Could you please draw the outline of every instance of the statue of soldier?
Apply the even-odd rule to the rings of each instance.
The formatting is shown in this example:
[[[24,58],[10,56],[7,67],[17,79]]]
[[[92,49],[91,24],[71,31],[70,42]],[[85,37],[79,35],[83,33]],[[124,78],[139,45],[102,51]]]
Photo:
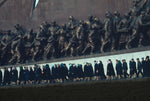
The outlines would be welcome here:
[[[82,55],[82,52],[85,47],[85,39],[86,41],[85,36],[86,30],[85,29],[85,25],[84,21],[80,20],[79,23],[79,24],[76,29],[76,34],[77,42],[77,46],[76,50],[77,54],[75,55]]]
[[[69,23],[67,25],[68,30],[70,35],[68,35],[69,40],[71,38],[73,38],[71,37],[75,35],[75,30],[78,24],[78,23],[74,17],[73,16],[69,16]]]
[[[75,56],[77,52],[76,53],[77,43],[77,39],[75,35],[70,39],[70,40],[65,50],[66,51],[70,51],[70,56]]]
[[[128,40],[129,40],[129,38],[131,31],[130,25],[131,21],[130,17],[128,13],[125,13],[123,17],[118,26],[119,28],[118,29],[118,33],[120,33],[119,38],[119,43],[118,48],[121,49],[125,48],[126,45]]]
[[[49,59],[55,57],[55,54],[57,50],[56,51],[58,44],[57,46],[57,41],[56,36],[52,34],[48,39],[47,41],[47,45],[44,49],[44,57],[43,55],[44,60]]]
[[[22,54],[24,54],[20,52],[23,52],[22,48],[23,50],[22,43],[22,36],[21,35],[17,35],[13,41],[12,40],[11,47],[11,52],[12,56],[10,60],[9,59],[9,63],[13,64],[17,63],[21,63],[22,62],[22,58],[21,60],[22,56],[21,58]]]
[[[29,33],[23,37],[23,42],[24,52],[23,59],[26,61],[30,61],[28,60],[32,59],[33,55],[33,51],[34,37],[33,30],[31,29]]]
[[[60,52],[59,51],[60,56],[67,56],[67,52],[66,48],[68,44],[67,37],[67,35],[69,32],[66,26],[66,24],[64,24],[63,23],[62,28],[61,27],[58,31],[58,37],[59,35],[58,40],[58,49]]]
[[[145,18],[146,22],[150,22],[150,8],[148,6],[146,9]]]
[[[145,16],[145,12],[143,10],[140,15],[136,20],[135,24],[132,30],[133,33],[132,34],[129,38],[129,39],[126,46],[127,50],[129,48],[131,48],[131,42],[135,41],[134,42],[135,44],[136,41],[134,40],[138,40],[137,44],[138,42],[138,47],[141,47],[142,46],[143,34],[143,28],[146,24],[144,22],[145,18],[144,20]]]
[[[97,47],[96,46],[100,45],[99,42],[100,44],[99,38],[100,40],[99,35],[101,32],[100,32],[102,28],[102,25],[100,21],[97,17],[95,17],[93,23],[90,24],[92,24],[89,31],[88,39],[88,43],[83,51],[84,54],[85,52],[88,48],[91,48],[90,54],[91,52],[91,54],[94,53],[94,52]]]
[[[51,26],[50,28],[49,26],[48,32],[49,30],[49,35],[56,36],[57,38],[57,32],[59,29],[59,27],[56,23],[56,21],[52,21]]]
[[[21,34],[22,37],[25,33],[25,30],[23,29],[21,25],[17,24],[14,26],[16,30],[15,34],[16,33],[17,34]]]
[[[4,64],[7,63],[11,56],[11,47],[12,39],[15,37],[11,37],[11,32],[12,34],[11,30],[8,30],[2,38],[1,43],[1,48],[2,46],[1,51],[2,51],[1,56],[2,61],[0,61]]]
[[[118,48],[119,41],[120,35],[119,31],[118,33],[119,24],[121,20],[120,13],[117,11],[114,12],[113,23],[113,35],[114,39],[112,40],[112,44],[114,48],[113,50],[117,48]],[[117,47],[116,48],[116,46],[117,46]]]
[[[50,26],[46,21],[44,22],[40,25],[40,29],[38,33],[37,34],[35,39],[37,40],[35,41],[40,41],[40,42],[43,46],[44,48],[47,44],[47,40],[49,36],[49,31],[47,30],[51,27]]]
[[[113,26],[112,17],[111,13],[107,11],[105,15],[106,17],[104,23],[104,29],[105,33],[102,38],[102,41],[101,52],[105,52],[104,51],[105,46],[107,50],[108,48],[109,50],[110,46],[112,51],[114,48],[114,46],[112,46],[112,40],[114,40],[113,37],[114,39],[113,32]]]
[[[139,0],[133,0],[133,7],[131,7],[128,13],[131,15],[132,22],[130,26],[133,28],[136,22],[137,18],[140,14],[141,12],[144,8],[148,0],[141,0],[143,1]]]
[[[55,56],[56,49],[57,45],[57,41],[58,35],[57,33],[59,29],[59,27],[56,23],[56,21],[52,21],[51,25],[48,30],[49,35],[48,33],[49,37],[48,38],[46,47],[44,49],[44,59],[48,59],[46,58],[50,59],[50,58]]]

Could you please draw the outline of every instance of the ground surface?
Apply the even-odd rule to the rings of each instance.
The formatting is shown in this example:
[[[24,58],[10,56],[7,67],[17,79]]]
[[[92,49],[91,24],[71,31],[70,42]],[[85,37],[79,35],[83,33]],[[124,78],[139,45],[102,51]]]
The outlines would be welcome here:
[[[150,101],[150,79],[138,79],[134,80],[123,80],[103,81],[98,81],[78,83],[59,84],[46,86],[42,87],[37,86],[31,87],[11,88],[1,88],[0,91],[0,101]]]

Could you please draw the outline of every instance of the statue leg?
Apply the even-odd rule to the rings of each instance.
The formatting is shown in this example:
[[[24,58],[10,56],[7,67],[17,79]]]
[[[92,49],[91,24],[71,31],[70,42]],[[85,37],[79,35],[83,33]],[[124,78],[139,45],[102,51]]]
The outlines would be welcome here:
[[[90,44],[88,43],[82,52],[82,54],[84,54],[86,50],[90,47]]]
[[[126,49],[130,49],[131,47],[131,42],[136,38],[137,34],[137,30],[134,29],[133,31],[133,35],[131,36],[130,37],[126,45]]]
[[[142,47],[143,45],[142,44],[143,38],[143,34],[141,32],[140,35],[138,47]]]

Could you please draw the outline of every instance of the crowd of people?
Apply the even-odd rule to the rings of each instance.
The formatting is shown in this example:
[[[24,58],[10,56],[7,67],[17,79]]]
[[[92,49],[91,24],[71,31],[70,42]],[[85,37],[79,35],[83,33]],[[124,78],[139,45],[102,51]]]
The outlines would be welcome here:
[[[101,52],[112,51],[122,49],[128,49],[134,47],[139,47],[143,46],[150,45],[150,40],[149,42],[150,36],[149,30],[150,22],[150,9],[148,4],[147,6],[148,0],[133,0],[133,7],[127,12],[122,16],[120,14],[117,10],[113,13],[107,11],[105,15],[105,19],[106,20],[102,21],[97,17],[90,15],[87,20],[78,20],[71,16],[69,18],[69,22],[62,25],[58,25],[55,20],[50,23],[46,21],[41,24],[38,32],[33,31],[33,29],[29,30],[25,30],[21,25],[17,24],[14,31],[9,30],[7,31],[0,31],[0,65],[14,64],[19,63],[25,63],[27,62],[45,60],[53,58],[60,58],[60,57],[84,55]]]
[[[77,64],[69,64],[69,68],[63,63],[59,64],[55,64],[50,67],[48,64],[42,66],[35,64],[34,67],[26,67],[28,66],[22,67],[21,65],[20,70],[18,74],[18,70],[14,67],[11,67],[9,71],[8,68],[4,68],[4,75],[2,75],[2,71],[0,69],[0,84],[1,86],[22,85],[29,85],[48,84],[72,82],[80,82],[96,80],[104,80],[123,79],[149,77],[150,77],[150,60],[148,55],[145,59],[143,57],[141,61],[140,60],[138,57],[136,60],[132,59],[129,61],[129,68],[125,59],[121,60],[123,61],[117,60],[116,59],[116,63],[115,67],[112,66],[114,66],[110,58],[108,61],[107,68],[107,72],[105,75],[104,68],[102,61],[94,61],[94,65],[90,64],[92,63]],[[128,68],[130,72],[128,74]],[[116,69],[116,73],[115,71]]]

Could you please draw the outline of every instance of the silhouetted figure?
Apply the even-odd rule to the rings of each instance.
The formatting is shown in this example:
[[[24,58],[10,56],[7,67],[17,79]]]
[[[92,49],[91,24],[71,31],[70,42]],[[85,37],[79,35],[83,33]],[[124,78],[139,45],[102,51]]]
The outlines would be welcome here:
[[[8,68],[4,68],[4,76],[3,85],[10,85],[10,71],[9,73]]]
[[[107,74],[108,78],[106,79],[114,79],[115,75],[114,68],[111,60],[109,58],[107,66]]]
[[[123,72],[124,78],[130,77],[129,76],[128,72],[127,74],[128,68],[128,66],[126,60],[125,59],[121,61],[124,62],[122,64],[123,68]]]

